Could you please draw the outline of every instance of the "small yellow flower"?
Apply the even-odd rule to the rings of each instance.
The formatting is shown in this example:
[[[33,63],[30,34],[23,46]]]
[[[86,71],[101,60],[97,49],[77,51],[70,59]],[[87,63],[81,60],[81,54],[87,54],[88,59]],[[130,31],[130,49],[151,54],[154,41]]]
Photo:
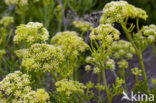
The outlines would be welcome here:
[[[142,76],[142,70],[137,68],[137,67],[131,69],[132,74],[136,75],[137,76]]]
[[[38,89],[36,92],[36,99],[37,99],[39,103],[45,103],[48,99],[49,101],[50,97],[48,93],[44,91],[46,90],[43,89]]]

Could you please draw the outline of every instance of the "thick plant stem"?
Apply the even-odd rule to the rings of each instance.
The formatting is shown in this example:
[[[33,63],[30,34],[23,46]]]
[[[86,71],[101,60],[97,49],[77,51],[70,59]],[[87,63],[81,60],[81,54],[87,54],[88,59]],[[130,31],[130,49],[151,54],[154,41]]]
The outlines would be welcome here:
[[[102,74],[103,80],[106,90],[108,101],[108,103],[111,103],[112,101],[112,100],[109,95],[110,94],[109,89],[107,84],[105,72],[104,67],[102,67]]]
[[[100,84],[101,73],[99,71],[98,76],[98,83]],[[102,91],[98,90],[98,99],[102,98],[101,97],[101,92]]]
[[[85,31],[82,31],[81,34],[81,38],[83,38]]]
[[[148,84],[147,77],[145,69],[143,60],[142,56],[142,52],[138,53],[138,55],[140,63],[141,68],[142,68],[144,80],[146,84],[146,85],[148,88]]]
[[[122,27],[125,33],[127,38],[131,43],[135,49],[137,55],[139,59],[140,65],[142,69],[143,73],[144,81],[145,82],[147,87],[148,87],[148,84],[147,77],[145,69],[143,60],[142,55],[142,51],[139,49],[138,49],[133,40],[130,34],[129,33],[129,32],[124,24],[123,26],[122,24]]]
[[[152,43],[153,51],[156,57],[156,48],[154,43]]]
[[[25,11],[24,6],[20,5],[19,8],[20,6],[21,16],[21,23],[24,24],[25,22]]]
[[[139,19],[137,17],[136,21],[137,31],[139,31]]]

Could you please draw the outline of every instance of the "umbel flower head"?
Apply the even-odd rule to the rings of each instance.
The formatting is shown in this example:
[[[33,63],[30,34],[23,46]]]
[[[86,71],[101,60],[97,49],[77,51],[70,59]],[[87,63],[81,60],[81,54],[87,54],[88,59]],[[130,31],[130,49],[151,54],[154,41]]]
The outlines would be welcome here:
[[[83,21],[74,21],[73,23],[75,27],[79,28],[81,31],[85,32],[89,30],[92,30],[93,28],[93,24],[89,23],[91,22]]]
[[[9,16],[5,16],[1,18],[3,19],[0,20],[0,25],[2,25],[6,27],[13,23],[14,23],[14,21],[13,17]]]
[[[16,91],[14,94],[15,98],[13,98],[11,103],[48,103],[48,102],[50,98],[49,94],[43,89],[37,89],[37,91],[32,90],[30,86],[29,87],[25,87],[23,90]]]
[[[109,60],[105,62],[107,63],[105,63],[106,65],[107,70],[108,69],[115,70],[115,63],[113,59],[107,59]]]
[[[113,40],[115,40],[119,39],[120,32],[109,24],[100,24],[98,27],[93,29],[89,36],[91,40],[96,40],[96,39],[100,40],[105,41],[108,43],[112,43]]]
[[[49,99],[49,94],[43,89],[39,89],[36,91],[32,90],[31,86],[30,88],[30,84],[31,84],[29,75],[25,74],[21,74],[23,73],[19,71],[15,71],[14,73],[9,73],[0,83],[0,90],[4,92],[4,94],[2,94],[0,93],[4,99],[8,97],[9,96],[10,96],[9,103],[46,103]]]
[[[155,42],[156,38],[156,25],[152,24],[148,26],[143,26],[141,30],[138,32],[140,33],[144,36],[148,37],[148,40],[151,42]]]
[[[86,85],[85,87],[84,84],[77,82],[79,81],[75,81],[64,79],[59,81],[58,81],[55,83],[56,89],[58,93],[64,93],[67,97],[74,93],[78,93],[83,94],[84,93],[84,89],[86,89]]]
[[[100,68],[98,67],[94,67],[93,70],[93,74],[97,74],[101,72]]]
[[[122,69],[127,69],[129,65],[127,60],[123,59],[117,63],[119,68]]]
[[[15,95],[15,99],[14,97],[11,101],[11,103],[41,103],[43,102],[38,102],[37,98],[35,97],[36,95],[36,93],[33,89],[32,91],[30,86],[25,88],[23,89],[25,90],[20,90],[15,92],[13,95]]]
[[[48,93],[43,89],[39,89],[36,91],[36,95],[35,96],[39,103],[44,103],[48,100],[49,100],[50,97]]]
[[[12,93],[22,89],[30,85],[30,80],[29,75],[25,74],[21,74],[23,73],[19,71],[15,71],[14,73],[9,73],[0,83],[0,90],[5,92],[6,95],[10,95]]]
[[[137,67],[131,69],[132,74],[134,74],[136,76],[141,76],[142,74],[142,70]]]
[[[48,40],[49,36],[49,33],[46,28],[44,28],[42,23],[36,22],[29,22],[29,23],[25,25],[23,24],[22,24],[19,26],[17,28],[15,32],[16,36],[15,34],[13,41],[17,44],[19,44],[23,42],[27,44],[31,44],[35,43],[44,42],[47,40]]]
[[[18,52],[19,58],[22,53],[23,55],[22,61],[22,65],[24,68],[25,66],[27,70],[33,70],[37,71],[50,72],[51,70],[55,70],[54,71],[59,69],[60,67],[60,66],[64,60],[64,57],[62,51],[59,47],[56,47],[52,45],[44,44],[36,44],[32,45],[29,49],[22,50],[24,51]]]
[[[113,1],[111,2],[106,4],[104,8],[103,9],[103,14],[100,19],[100,23],[102,24],[106,24],[107,23],[111,24],[115,22],[119,23],[123,23],[124,19],[128,17],[133,18],[140,18],[146,20],[147,16],[148,17],[145,11],[139,8],[137,8],[125,1]]]
[[[127,59],[132,59],[133,55],[134,53],[135,55],[135,50],[131,43],[127,41],[123,40],[118,40],[120,41],[114,41],[112,44],[112,49],[113,57],[116,59],[121,59],[125,57]]]
[[[87,48],[88,50],[88,45],[85,43],[81,37],[79,37],[77,33],[73,31],[66,31],[64,32],[60,32],[58,33],[52,38],[51,43],[61,48],[62,48],[63,52],[64,50],[65,55],[71,55],[75,56],[79,55],[80,52],[84,52]]]
[[[5,2],[7,5],[11,5],[18,4],[23,6],[24,5],[28,4],[28,0],[5,0]]]

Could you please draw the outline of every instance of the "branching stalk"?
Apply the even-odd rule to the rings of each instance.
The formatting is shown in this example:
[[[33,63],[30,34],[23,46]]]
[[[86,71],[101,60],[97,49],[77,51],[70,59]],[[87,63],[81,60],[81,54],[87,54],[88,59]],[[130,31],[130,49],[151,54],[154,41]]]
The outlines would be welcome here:
[[[145,69],[143,60],[142,55],[142,51],[139,49],[138,49],[133,40],[130,34],[125,25],[122,25],[122,27],[125,33],[127,38],[131,43],[135,49],[137,56],[138,56],[141,68],[142,68],[144,80],[148,88],[148,84],[147,77]]]
[[[112,98],[110,98],[109,94],[110,96],[110,92],[107,84],[105,72],[104,67],[102,67],[102,74],[103,80],[106,90],[108,101],[108,103],[111,103],[112,102]]]

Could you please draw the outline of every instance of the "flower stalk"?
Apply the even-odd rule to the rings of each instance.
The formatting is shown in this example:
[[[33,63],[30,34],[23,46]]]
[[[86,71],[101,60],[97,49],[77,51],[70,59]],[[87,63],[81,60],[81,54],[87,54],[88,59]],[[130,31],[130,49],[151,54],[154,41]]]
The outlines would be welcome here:
[[[148,87],[148,84],[147,77],[145,69],[142,55],[142,51],[139,49],[138,49],[133,40],[128,30],[125,25],[122,24],[122,27],[125,33],[127,38],[131,43],[135,49],[137,55],[139,59],[140,65],[142,69],[143,73],[144,81],[145,82],[147,87]]]

